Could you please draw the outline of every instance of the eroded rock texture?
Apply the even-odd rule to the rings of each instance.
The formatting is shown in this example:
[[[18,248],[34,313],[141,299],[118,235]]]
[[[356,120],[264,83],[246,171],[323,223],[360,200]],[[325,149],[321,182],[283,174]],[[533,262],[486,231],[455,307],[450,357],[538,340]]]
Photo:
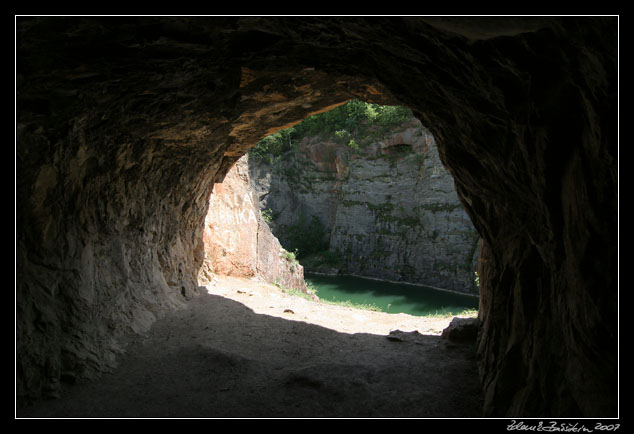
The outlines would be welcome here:
[[[129,330],[146,330],[155,318],[197,292],[196,275],[202,263],[202,230],[211,188],[244,152],[269,133],[352,98],[383,104],[408,105],[434,135],[442,161],[455,179],[457,192],[483,240],[480,267],[481,296],[479,350],[486,415],[539,416],[614,416],[617,410],[617,18],[452,18],[154,18],[26,17],[17,19],[17,230],[16,235],[17,391],[19,402],[57,393],[61,383],[91,376],[115,364],[116,337]]]

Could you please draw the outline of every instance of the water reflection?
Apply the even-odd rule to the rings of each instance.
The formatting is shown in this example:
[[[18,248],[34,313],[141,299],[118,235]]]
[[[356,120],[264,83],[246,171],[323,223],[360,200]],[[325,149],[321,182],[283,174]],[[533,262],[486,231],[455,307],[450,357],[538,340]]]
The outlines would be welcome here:
[[[356,304],[372,304],[378,306],[383,312],[394,313],[405,313],[420,316],[435,314],[450,314],[455,315],[467,309],[478,309],[478,297],[451,292],[423,286],[390,282],[352,276],[330,276],[307,273],[305,277],[306,282],[313,285],[318,291],[317,295],[323,300],[338,301],[350,301]]]

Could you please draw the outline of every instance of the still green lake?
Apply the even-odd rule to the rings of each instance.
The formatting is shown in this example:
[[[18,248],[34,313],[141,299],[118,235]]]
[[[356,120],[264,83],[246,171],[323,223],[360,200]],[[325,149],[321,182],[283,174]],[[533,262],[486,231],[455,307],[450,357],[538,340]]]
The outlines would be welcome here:
[[[380,308],[383,312],[394,313],[406,313],[412,315],[421,316],[437,314],[457,314],[468,309],[478,309],[478,297],[460,294],[424,286],[389,282],[352,276],[332,276],[306,273],[305,278],[306,282],[317,289],[317,296],[322,300],[343,302],[348,301],[357,304],[371,304]]]

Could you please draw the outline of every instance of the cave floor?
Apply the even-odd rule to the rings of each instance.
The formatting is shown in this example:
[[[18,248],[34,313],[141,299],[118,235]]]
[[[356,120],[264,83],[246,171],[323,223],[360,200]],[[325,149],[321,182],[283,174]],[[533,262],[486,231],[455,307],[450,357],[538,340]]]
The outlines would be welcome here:
[[[481,416],[482,400],[473,344],[457,344],[441,338],[440,333],[451,319],[428,320],[403,314],[388,314],[327,305],[284,294],[274,287],[242,279],[227,278],[205,287],[202,295],[189,301],[185,309],[169,313],[155,323],[146,335],[128,336],[126,353],[119,358],[119,367],[94,382],[65,386],[60,398],[41,402],[18,413],[17,417],[212,418],[430,418],[476,418]]]

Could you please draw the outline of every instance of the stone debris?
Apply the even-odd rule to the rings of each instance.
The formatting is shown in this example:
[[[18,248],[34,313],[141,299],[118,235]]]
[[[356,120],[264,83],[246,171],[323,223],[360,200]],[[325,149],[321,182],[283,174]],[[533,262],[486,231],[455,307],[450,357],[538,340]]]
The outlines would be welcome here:
[[[414,342],[417,338],[422,335],[416,330],[410,332],[406,332],[399,330],[392,330],[387,337],[388,340],[396,342]]]
[[[441,337],[454,342],[472,342],[476,340],[479,328],[479,322],[478,318],[466,318],[454,317],[448,327],[443,330]]]

